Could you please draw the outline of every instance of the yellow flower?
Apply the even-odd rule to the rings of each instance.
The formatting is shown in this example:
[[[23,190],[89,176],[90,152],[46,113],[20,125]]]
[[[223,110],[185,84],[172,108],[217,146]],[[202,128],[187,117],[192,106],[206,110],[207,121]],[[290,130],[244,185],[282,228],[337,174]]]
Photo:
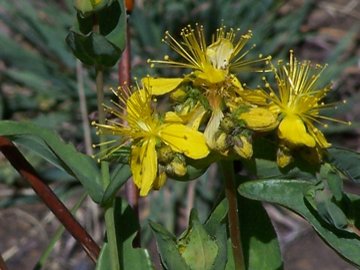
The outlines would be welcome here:
[[[224,26],[217,29],[216,33],[213,37],[210,45],[206,44],[203,26],[197,25],[194,30],[191,26],[184,27],[181,32],[182,42],[179,42],[167,31],[163,40],[168,45],[185,60],[184,62],[174,61],[167,54],[163,60],[147,60],[152,64],[161,64],[167,67],[174,67],[190,69],[192,72],[189,77],[193,76],[194,83],[198,85],[210,85],[222,83],[227,79],[231,82],[230,73],[235,74],[244,71],[263,71],[263,62],[270,59],[261,57],[255,60],[246,60],[245,58],[249,50],[242,52],[245,45],[252,36],[251,30],[240,36],[238,35],[239,29],[234,30],[233,28],[228,29]]]
[[[320,124],[324,127],[328,126],[322,120],[328,120],[343,123],[343,121],[334,119],[320,114],[322,110],[328,108],[335,107],[335,104],[326,104],[322,101],[331,88],[330,85],[320,88],[316,85],[324,68],[319,66],[312,67],[309,61],[298,62],[294,55],[293,51],[290,51],[290,61],[287,65],[280,61],[277,70],[273,65],[277,87],[276,93],[267,82],[266,86],[269,90],[266,94],[271,103],[271,110],[280,116],[280,123],[278,127],[278,137],[290,147],[303,146],[313,148],[313,147],[328,148],[330,145],[323,134],[314,124]]]
[[[108,120],[105,125],[97,124],[99,132],[120,136],[116,146],[111,148],[107,154],[109,156],[116,151],[125,146],[131,145],[130,164],[134,182],[140,190],[140,196],[146,196],[151,189],[159,189],[165,182],[165,177],[164,172],[160,172],[158,168],[158,159],[157,146],[166,145],[170,147],[172,151],[183,154],[188,157],[194,159],[198,159],[206,157],[209,152],[203,134],[174,120],[161,120],[157,113],[153,110],[152,103],[151,94],[147,88],[137,90],[133,92],[126,88],[119,88],[118,92],[113,91],[120,99],[119,104],[115,104],[115,108],[106,107],[109,112],[118,118],[114,120]]]
[[[154,88],[153,95],[161,95],[173,91],[181,84],[185,82],[191,82],[194,87],[198,88],[206,98],[211,110],[210,118],[204,132],[207,143],[213,150],[216,146],[215,139],[215,134],[219,127],[221,121],[224,116],[223,112],[226,108],[228,102],[234,100],[245,91],[234,74],[244,71],[264,71],[264,63],[271,58],[263,58],[259,55],[259,59],[251,60],[245,59],[250,50],[243,51],[246,44],[252,36],[251,30],[242,35],[238,35],[239,29],[228,29],[224,26],[220,27],[213,36],[212,41],[209,45],[206,43],[204,30],[203,26],[197,25],[194,30],[191,26],[184,27],[181,32],[182,42],[177,41],[169,32],[166,32],[163,41],[167,44],[177,53],[183,58],[183,62],[173,60],[167,55],[161,60],[148,60],[152,65],[159,64],[168,67],[172,67],[190,69],[190,73],[181,78],[148,78],[142,83]]]

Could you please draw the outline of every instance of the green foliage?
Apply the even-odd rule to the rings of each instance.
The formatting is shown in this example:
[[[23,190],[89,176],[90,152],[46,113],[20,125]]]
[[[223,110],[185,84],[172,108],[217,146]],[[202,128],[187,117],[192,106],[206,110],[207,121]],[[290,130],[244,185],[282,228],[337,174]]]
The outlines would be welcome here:
[[[157,240],[158,248],[165,269],[200,269],[204,270],[217,269],[224,269],[227,260],[226,241],[226,229],[225,224],[216,224],[216,229],[212,226],[212,230],[208,230],[208,226],[202,225],[198,219],[197,212],[193,210],[190,216],[189,227],[178,239],[159,224],[153,222],[149,222]]]
[[[126,24],[126,17],[124,5],[124,1],[117,0],[95,13],[99,29],[97,33],[92,28],[92,24],[94,20],[94,16],[83,17],[83,15],[79,13],[77,17],[77,23],[67,36],[66,41],[76,57],[84,63],[88,65],[102,66],[106,66],[110,67],[116,64],[125,46]]]
[[[345,258],[358,266],[360,265],[360,261],[358,256],[359,242],[358,236],[354,233],[346,232],[326,223],[313,207],[308,204],[304,197],[307,194],[316,187],[313,183],[307,181],[297,180],[286,180],[272,179],[270,180],[260,180],[243,183],[238,189],[241,195],[251,199],[264,201],[279,204],[288,208],[304,217],[314,228],[324,241]],[[358,222],[359,218],[359,196],[352,195],[348,195],[353,208],[352,213],[353,213],[352,222]],[[338,213],[332,212],[334,218]]]
[[[340,148],[330,148],[328,151],[328,158],[330,163],[334,164],[334,166],[352,180],[356,182],[360,182],[360,166],[359,168],[360,160],[360,154],[351,150]]]
[[[129,178],[130,178],[131,174],[129,166],[121,164],[114,169],[110,178],[110,183],[108,187],[106,188],[103,196],[101,200],[101,205],[106,205],[109,201],[113,199],[116,194],[116,193],[126,182]]]
[[[238,196],[239,216],[241,235],[245,263],[248,270],[255,270],[260,269],[267,270],[278,270],[282,269],[282,259],[279,245],[275,231],[267,214],[260,202],[253,201],[240,196]],[[206,222],[205,226],[208,231],[212,231],[220,224],[226,222],[228,207],[227,200],[223,199],[213,211]],[[228,246],[226,270],[230,270],[234,269],[233,262],[233,256],[231,250],[231,244],[229,239]]]
[[[116,198],[115,203],[115,210],[114,218],[117,222],[116,221],[115,227],[117,235],[118,244],[118,248],[120,252],[120,256],[119,260],[121,265],[121,269],[128,270],[139,269],[150,270],[154,269],[153,265],[149,257],[149,255],[146,249],[138,248],[133,248],[132,243],[137,233],[139,226],[137,218],[135,214],[129,205],[124,201],[119,198]],[[109,251],[109,247],[107,241],[106,241],[102,248],[101,253],[97,262],[96,270],[106,270],[110,269]]]
[[[7,119],[14,118],[32,121],[65,134],[75,140],[82,138],[82,130],[71,126],[81,126],[78,115],[78,100],[75,71],[75,59],[64,42],[69,26],[72,21],[72,1],[50,1],[46,2],[21,0],[14,2],[3,2],[0,14],[0,20],[6,27],[6,31],[0,32],[0,41],[1,45],[0,57],[5,66],[1,73],[0,81],[2,90],[0,95],[3,102],[3,118]],[[90,89],[91,84],[86,74],[84,75],[85,91],[90,110],[96,99],[95,94]]]
[[[0,135],[4,136],[8,136],[14,139],[21,137],[29,137],[31,140],[20,140],[28,149],[35,152],[56,166],[62,169],[79,181],[80,181],[91,197],[96,202],[100,202],[103,195],[103,190],[100,181],[100,174],[95,160],[77,151],[72,145],[64,143],[57,135],[50,131],[45,129],[42,129],[30,123],[22,123],[10,121],[0,121]]]
[[[282,270],[282,259],[277,236],[270,220],[265,210],[260,202],[253,201],[240,196],[238,196],[239,213],[239,217],[241,234],[241,238],[243,246],[245,261],[248,270],[255,270],[259,269],[266,270]]]

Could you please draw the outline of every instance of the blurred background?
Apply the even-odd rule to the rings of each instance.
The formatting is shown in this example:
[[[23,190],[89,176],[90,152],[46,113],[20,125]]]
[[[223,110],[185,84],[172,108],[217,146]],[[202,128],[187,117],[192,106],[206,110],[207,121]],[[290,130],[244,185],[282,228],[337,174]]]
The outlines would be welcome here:
[[[293,49],[297,58],[329,65],[322,76],[323,84],[332,81],[334,90],[330,95],[331,101],[347,99],[347,104],[340,105],[333,116],[354,122],[352,126],[332,125],[324,131],[333,144],[349,147],[359,152],[360,90],[360,2],[356,0],[288,0],[240,0],[183,0],[135,0],[135,8],[129,19],[131,36],[132,76],[140,78],[149,73],[159,75],[176,75],[174,70],[151,70],[145,61],[149,58],[160,59],[166,54],[171,54],[168,47],[160,42],[166,29],[176,37],[185,25],[197,23],[204,25],[209,40],[213,31],[220,25],[237,28],[245,33],[249,28],[255,33],[249,43],[258,45],[249,53],[255,57],[260,53],[271,56],[275,59],[287,58],[289,49]],[[88,122],[95,118],[96,96],[94,82],[94,70],[78,64],[65,43],[65,38],[76,17],[72,0],[18,0],[0,2],[0,120],[30,121],[55,131],[66,141],[73,143],[78,150],[91,155],[91,142],[96,141],[94,130],[88,127]],[[47,208],[38,201],[32,190],[0,154],[0,251],[10,269],[33,269],[59,224]],[[143,245],[149,248],[152,256],[156,256],[155,246],[147,224],[147,217],[162,223],[170,230],[179,233],[187,226],[189,210],[193,207],[198,208],[201,220],[205,220],[221,188],[216,178],[216,167],[210,167],[206,174],[190,184],[171,181],[159,192],[155,192],[141,201],[142,237]],[[338,257],[334,251],[324,245],[309,226],[302,219],[282,208],[265,205],[280,237],[280,242],[287,270],[356,269]],[[82,191],[81,186],[65,172],[58,169],[43,160],[28,149],[20,148],[28,159],[68,207],[73,207]],[[72,237],[65,233],[56,244],[43,269],[94,269],[93,265]],[[103,232],[100,209],[89,200],[85,201],[75,215],[98,243],[102,242]],[[107,70],[106,88],[116,87],[118,81],[116,67]],[[255,86],[260,83],[245,73],[242,78]],[[348,183],[346,187],[352,192],[360,193],[358,188]],[[85,101],[87,110],[78,105],[80,100]]]

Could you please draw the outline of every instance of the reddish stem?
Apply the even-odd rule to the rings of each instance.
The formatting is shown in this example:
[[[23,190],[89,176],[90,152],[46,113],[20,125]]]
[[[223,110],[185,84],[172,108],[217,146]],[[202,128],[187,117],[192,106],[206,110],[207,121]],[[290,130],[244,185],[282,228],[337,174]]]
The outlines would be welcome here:
[[[118,65],[118,72],[119,82],[120,86],[126,84],[130,85],[131,81],[131,67],[130,32],[129,25],[127,22],[126,46]],[[139,190],[132,181],[128,181],[125,186],[126,196],[130,206],[132,207],[138,218],[139,218]],[[139,230],[133,242],[133,247],[140,247],[141,245],[140,234]],[[129,15],[131,11],[133,6],[133,1],[126,1],[126,7]]]
[[[0,253],[0,270],[8,270],[8,269],[4,260],[2,256],[1,255]]]
[[[19,173],[31,186],[37,194],[58,219],[70,233],[81,245],[90,258],[96,263],[98,257],[101,249],[99,247],[87,232],[72,215],[70,211],[66,207],[40,177],[30,163],[25,158],[11,141],[4,137],[0,136],[0,149],[11,164]]]

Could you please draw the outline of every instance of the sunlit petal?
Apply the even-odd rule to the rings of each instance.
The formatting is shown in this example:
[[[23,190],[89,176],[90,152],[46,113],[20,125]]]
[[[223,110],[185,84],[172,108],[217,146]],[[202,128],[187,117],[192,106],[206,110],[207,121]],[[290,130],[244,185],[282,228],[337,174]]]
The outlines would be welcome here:
[[[130,165],[133,176],[133,180],[136,185],[140,190],[140,195],[145,197],[152,188],[157,175],[157,154],[155,148],[155,138],[150,137],[149,139],[142,141],[140,146],[136,145],[133,145],[131,151],[131,156]]]
[[[152,95],[162,95],[170,92],[176,89],[181,83],[185,79],[181,78],[158,78],[146,77],[142,79],[142,83],[145,88],[149,89]]]
[[[315,139],[308,133],[304,124],[300,117],[293,115],[287,115],[281,122],[279,126],[278,132],[279,134],[279,138],[284,140],[294,145],[302,145],[310,147],[315,147],[316,143]]]
[[[199,159],[208,156],[209,150],[206,144],[203,134],[186,126],[179,124],[166,124],[161,127],[159,132],[159,136],[161,140],[171,147],[174,151],[185,154],[187,156],[194,159]]]

